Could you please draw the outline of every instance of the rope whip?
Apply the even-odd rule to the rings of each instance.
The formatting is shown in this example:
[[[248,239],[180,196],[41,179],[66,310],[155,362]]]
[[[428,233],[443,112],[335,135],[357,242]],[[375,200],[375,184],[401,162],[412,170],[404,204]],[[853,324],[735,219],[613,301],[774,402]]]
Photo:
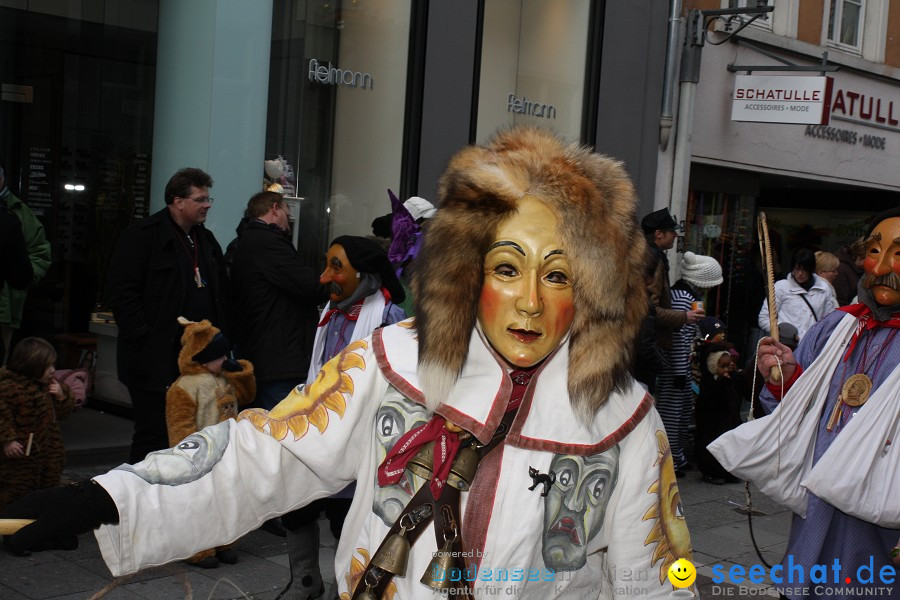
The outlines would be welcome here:
[[[777,311],[774,284],[774,272],[772,254],[767,222],[765,212],[759,211],[757,218],[757,226],[760,249],[766,281],[770,330],[770,336],[775,342],[779,342],[779,333],[777,323]],[[749,481],[745,481],[745,494],[749,533],[755,551],[762,564],[771,569],[772,567],[763,556],[755,538],[752,522],[752,501]],[[770,369],[769,377],[774,382],[780,382],[782,387],[782,397],[784,392],[784,384],[781,367],[781,362],[777,355],[775,357],[777,364]],[[750,409],[747,421],[754,420],[754,409],[756,398],[756,380],[759,368],[754,368],[754,374],[751,388]],[[762,340],[757,341],[756,359],[759,360],[759,347]],[[778,425],[780,429],[780,418]]]

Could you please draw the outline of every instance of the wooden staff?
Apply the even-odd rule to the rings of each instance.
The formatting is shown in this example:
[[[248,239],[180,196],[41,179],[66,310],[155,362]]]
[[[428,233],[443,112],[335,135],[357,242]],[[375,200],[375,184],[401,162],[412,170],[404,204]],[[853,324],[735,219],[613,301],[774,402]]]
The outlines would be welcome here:
[[[5,536],[14,534],[22,528],[32,523],[33,519],[0,519],[0,535]]]
[[[772,260],[772,254],[765,212],[760,211],[757,218],[758,234],[761,255],[764,259],[763,266],[765,270],[767,290],[769,320],[770,326],[770,337],[776,342],[780,342],[777,320],[777,311],[774,284],[774,270]],[[769,378],[774,382],[780,381],[782,376],[780,367],[776,364],[770,370]]]

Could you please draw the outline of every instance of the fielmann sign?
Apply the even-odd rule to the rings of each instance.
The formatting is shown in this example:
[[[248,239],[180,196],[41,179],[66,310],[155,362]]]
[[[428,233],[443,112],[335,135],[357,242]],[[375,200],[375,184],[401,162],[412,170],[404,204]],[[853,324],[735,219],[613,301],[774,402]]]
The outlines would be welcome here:
[[[739,75],[735,78],[731,120],[736,121],[827,125],[831,110],[832,78],[825,76],[767,76]]]

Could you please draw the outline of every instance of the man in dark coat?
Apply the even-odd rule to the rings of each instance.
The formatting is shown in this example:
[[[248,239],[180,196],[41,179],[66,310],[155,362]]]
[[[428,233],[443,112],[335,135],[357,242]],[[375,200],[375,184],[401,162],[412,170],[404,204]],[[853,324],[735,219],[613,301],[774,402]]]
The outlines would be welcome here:
[[[257,381],[257,405],[268,410],[286,397],[294,386],[305,382],[318,318],[318,305],[328,300],[328,293],[311,266],[304,264],[289,238],[289,219],[288,206],[278,192],[260,192],[248,201],[245,224],[234,252],[231,270],[236,313],[240,315],[240,323],[237,327],[238,348],[242,356],[254,364]]]
[[[164,209],[127,227],[119,237],[108,272],[108,303],[112,309],[118,328],[117,365],[119,378],[127,387],[131,397],[135,426],[129,462],[141,461],[147,453],[169,447],[165,417],[166,388],[178,377],[177,360],[182,330],[176,319],[181,315],[192,321],[207,319],[222,330],[226,330],[224,301],[227,283],[222,251],[214,236],[203,224],[213,201],[208,190],[213,184],[211,177],[200,169],[184,168],[175,173],[166,185]]]
[[[652,304],[655,308],[657,323],[657,342],[663,350],[671,350],[673,343],[673,332],[679,329],[685,324],[696,323],[706,315],[702,308],[685,311],[672,309],[669,278],[669,267],[666,251],[673,247],[677,239],[676,224],[667,207],[650,213],[642,219],[641,226],[656,264],[649,290]]]

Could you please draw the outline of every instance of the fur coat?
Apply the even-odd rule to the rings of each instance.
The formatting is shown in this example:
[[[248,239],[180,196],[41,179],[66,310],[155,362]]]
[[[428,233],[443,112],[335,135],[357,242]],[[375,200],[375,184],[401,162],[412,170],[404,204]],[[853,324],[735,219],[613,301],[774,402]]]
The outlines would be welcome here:
[[[217,376],[190,358],[205,347],[209,340],[219,331],[206,320],[198,323],[188,323],[182,339],[183,346],[179,356],[178,364],[181,375],[169,388],[166,395],[166,418],[170,447],[174,445],[189,435],[203,428],[237,416],[239,407],[248,404],[255,399],[256,387],[253,365],[245,360],[238,361],[243,370],[234,372],[224,371]]]

